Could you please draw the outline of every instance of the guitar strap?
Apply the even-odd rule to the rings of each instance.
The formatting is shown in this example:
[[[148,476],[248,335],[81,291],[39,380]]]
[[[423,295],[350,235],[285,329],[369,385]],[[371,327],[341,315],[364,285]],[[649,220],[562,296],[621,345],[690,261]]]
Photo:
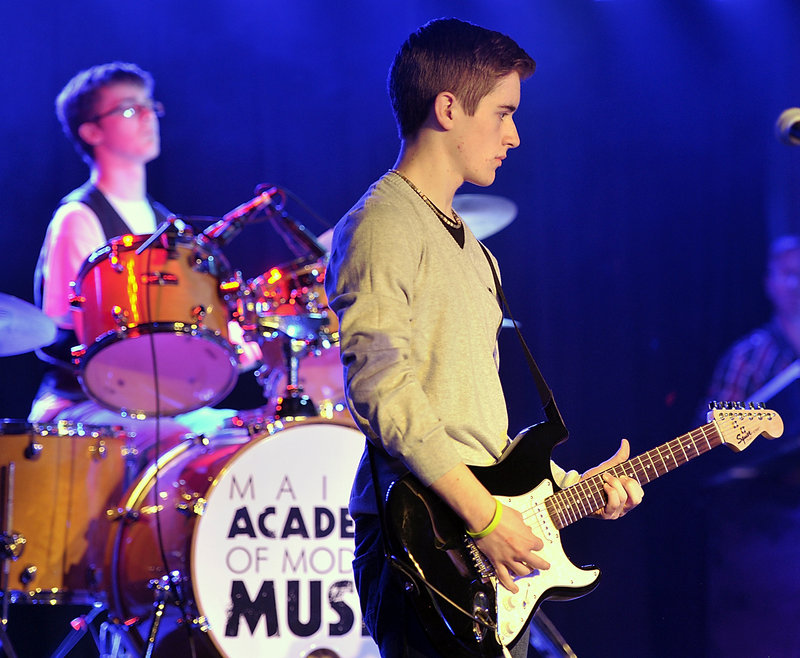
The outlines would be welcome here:
[[[566,430],[563,420],[557,407],[551,390],[548,386],[534,358],[523,337],[518,324],[514,318],[507,300],[500,283],[498,274],[491,257],[485,246],[479,241],[482,250],[489,264],[493,277],[497,296],[501,299],[500,307],[504,308],[511,320],[526,357],[527,361],[538,391],[546,417],[549,421],[562,427]]]

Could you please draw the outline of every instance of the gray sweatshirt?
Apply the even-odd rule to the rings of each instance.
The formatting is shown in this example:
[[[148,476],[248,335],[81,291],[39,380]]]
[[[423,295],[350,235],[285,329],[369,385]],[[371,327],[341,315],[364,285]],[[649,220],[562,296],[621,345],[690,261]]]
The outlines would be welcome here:
[[[496,461],[508,444],[506,407],[498,371],[497,335],[502,319],[491,270],[478,241],[466,226],[465,248],[461,249],[435,213],[405,181],[390,172],[376,182],[336,226],[325,285],[330,307],[336,312],[340,323],[340,346],[348,405],[358,426],[377,447],[377,466],[382,490],[408,469],[427,486],[461,462],[484,466]],[[350,502],[350,514],[377,513],[366,451],[356,475]],[[555,467],[556,482],[564,482],[564,471]]]

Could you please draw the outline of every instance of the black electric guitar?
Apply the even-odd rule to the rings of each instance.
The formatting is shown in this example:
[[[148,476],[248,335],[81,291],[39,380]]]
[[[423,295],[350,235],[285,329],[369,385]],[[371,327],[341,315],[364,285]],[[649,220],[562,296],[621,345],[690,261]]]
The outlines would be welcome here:
[[[480,481],[505,505],[515,508],[545,545],[541,554],[552,567],[515,580],[520,592],[513,594],[500,584],[489,561],[466,534],[463,522],[438,496],[409,474],[394,483],[386,496],[386,524],[392,563],[399,571],[420,618],[431,639],[446,656],[496,656],[525,630],[540,603],[549,598],[574,599],[590,592],[598,583],[600,569],[574,566],[566,556],[560,542],[559,531],[605,506],[602,473],[560,491],[553,481],[550,469],[550,451],[564,438],[562,425],[548,421],[531,427],[514,442],[495,465],[470,468]],[[760,434],[774,439],[783,433],[783,421],[775,411],[735,406],[709,411],[709,423],[607,470],[616,476],[627,475],[643,485],[719,445],[726,444],[735,451],[742,451]]]

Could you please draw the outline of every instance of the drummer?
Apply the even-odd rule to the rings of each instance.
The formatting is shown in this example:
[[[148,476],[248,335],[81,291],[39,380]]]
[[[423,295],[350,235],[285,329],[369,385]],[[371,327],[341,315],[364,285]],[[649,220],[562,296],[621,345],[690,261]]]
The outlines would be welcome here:
[[[49,224],[36,268],[34,294],[45,314],[54,319],[58,328],[56,342],[37,353],[48,364],[29,416],[31,422],[66,420],[96,425],[120,425],[136,434],[134,442],[143,457],[154,448],[156,427],[154,419],[137,420],[107,409],[86,397],[75,376],[71,362],[70,348],[79,342],[74,332],[69,303],[70,282],[76,279],[84,260],[95,250],[114,237],[125,234],[144,235],[153,233],[170,213],[147,194],[146,165],[160,154],[159,118],[164,114],[164,106],[153,98],[154,81],[151,75],[134,64],[114,62],[92,67],[79,73],[68,82],[56,99],[56,112],[64,132],[91,170],[89,180],[62,199]],[[187,433],[209,433],[221,425],[234,411],[205,408],[170,419],[161,417],[158,426],[160,453],[175,444]],[[256,343],[246,343],[241,366],[252,365],[261,355]],[[231,340],[241,341],[241,328],[235,323],[229,323]]]

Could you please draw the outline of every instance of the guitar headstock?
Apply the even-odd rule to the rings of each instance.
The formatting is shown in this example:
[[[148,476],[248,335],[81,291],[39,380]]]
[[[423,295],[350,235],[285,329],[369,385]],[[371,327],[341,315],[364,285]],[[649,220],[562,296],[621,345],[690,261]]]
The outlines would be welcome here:
[[[742,451],[759,436],[764,434],[769,440],[782,436],[784,427],[782,419],[777,412],[752,404],[747,406],[743,403],[715,403],[713,407],[708,414],[708,421],[716,424],[723,443],[727,444],[733,451]]]

